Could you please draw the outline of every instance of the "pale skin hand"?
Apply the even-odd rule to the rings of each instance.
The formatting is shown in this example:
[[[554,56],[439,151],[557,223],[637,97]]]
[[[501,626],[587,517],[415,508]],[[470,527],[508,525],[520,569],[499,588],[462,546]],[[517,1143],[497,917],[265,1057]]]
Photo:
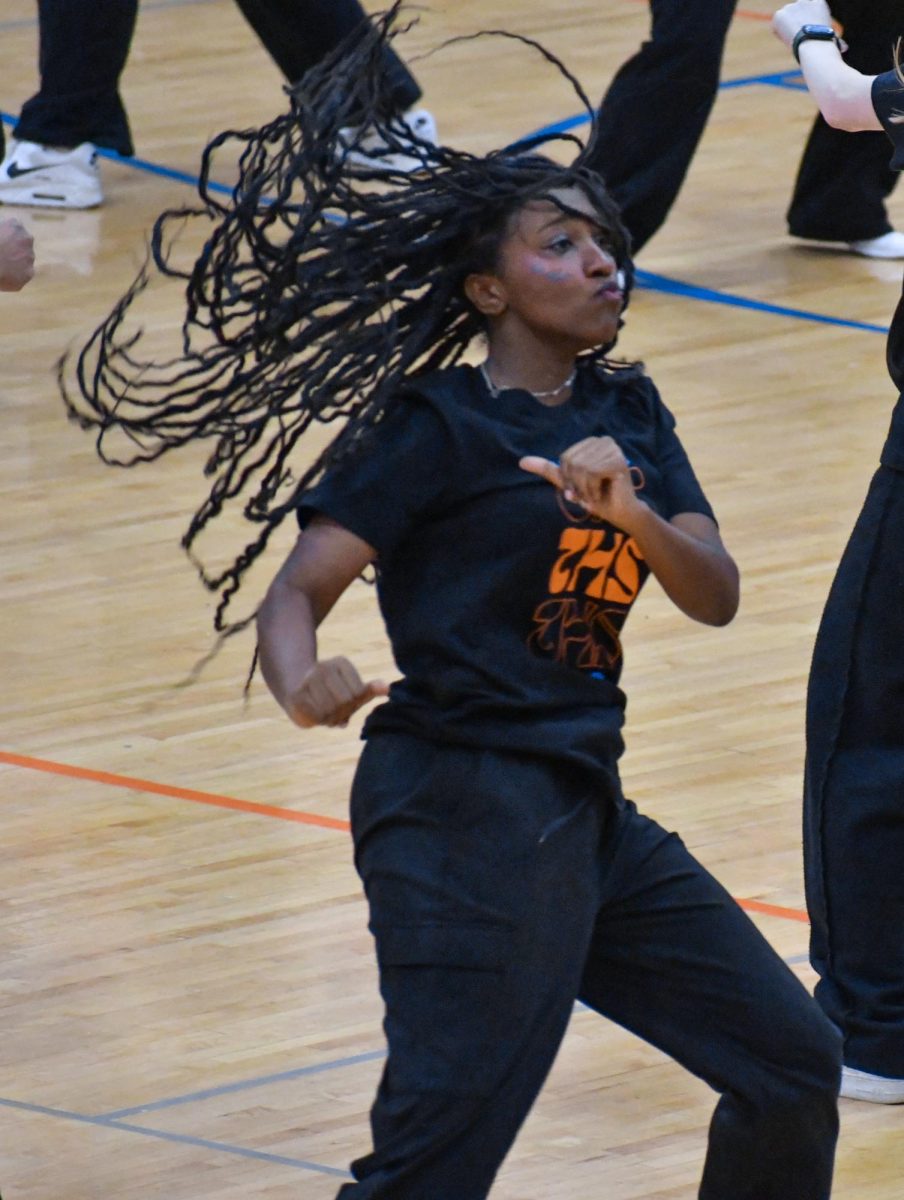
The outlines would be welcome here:
[[[772,19],[772,27],[774,32],[790,49],[795,36],[804,24],[825,25],[833,25],[833,17],[826,0],[795,0],[776,11]]]
[[[261,670],[272,693],[294,723],[303,728],[318,726],[344,726],[355,712],[375,698],[388,694],[388,686],[380,680],[364,681],[352,663],[343,656],[318,661],[316,630],[344,591],[375,558],[375,551],[364,541],[327,517],[315,516],[299,539],[269,589],[257,616],[258,642]]]
[[[852,132],[878,130],[882,127],[872,103],[872,86],[874,77],[865,75],[846,65],[833,41],[804,40],[799,47],[800,63],[807,86],[827,123],[833,127]],[[772,18],[772,27],[775,34],[790,48],[796,35],[804,24],[832,25],[832,15],[825,0],[795,0],[777,11]]]
[[[638,495],[631,480],[630,469],[619,446],[611,437],[585,439],[564,451],[558,464],[537,456],[523,457],[518,465],[558,488],[566,498],[583,506],[589,513],[614,525],[634,538],[648,565],[671,600],[691,618],[712,625],[726,625],[736,613],[739,600],[739,580],[736,566],[723,546],[716,524],[704,514],[682,513],[665,522]]]
[[[34,277],[34,253],[32,236],[21,222],[15,218],[5,218],[0,221],[0,291],[19,291]]]

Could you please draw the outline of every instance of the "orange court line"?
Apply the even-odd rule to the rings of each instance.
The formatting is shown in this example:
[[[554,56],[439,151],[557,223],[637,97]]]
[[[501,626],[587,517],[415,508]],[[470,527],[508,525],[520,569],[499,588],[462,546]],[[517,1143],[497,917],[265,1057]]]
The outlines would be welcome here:
[[[0,763],[72,778],[82,779],[131,790],[140,791],[243,812],[273,817],[288,821],[344,831],[351,829],[348,821],[244,800],[217,794],[182,788],[107,772],[12,753],[0,750]]]
[[[744,900],[740,899],[736,901],[741,908],[751,912],[809,923],[808,914],[804,911],[775,905],[752,899]]]
[[[223,795],[182,788],[117,774],[13,753],[0,750],[0,762],[12,766],[138,791],[259,815],[346,832],[350,829],[349,821],[244,800]],[[736,901],[744,910],[765,915],[808,923],[808,917],[804,911],[770,904],[752,899]]]

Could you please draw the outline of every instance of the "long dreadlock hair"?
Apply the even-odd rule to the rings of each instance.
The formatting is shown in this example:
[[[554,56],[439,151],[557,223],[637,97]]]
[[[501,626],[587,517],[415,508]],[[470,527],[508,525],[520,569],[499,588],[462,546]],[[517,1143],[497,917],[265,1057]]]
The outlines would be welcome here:
[[[230,622],[226,612],[245,575],[283,519],[329,467],[360,445],[396,399],[403,379],[456,363],[485,326],[461,287],[469,272],[491,268],[511,217],[528,202],[557,190],[577,185],[592,200],[630,289],[629,239],[599,177],[583,164],[589,149],[568,134],[541,136],[483,156],[414,141],[420,168],[413,172],[350,170],[349,156],[362,132],[377,129],[391,152],[411,153],[411,130],[385,115],[380,90],[380,58],[397,25],[397,3],[289,89],[290,109],[262,128],[221,133],[205,148],[199,186],[200,206],[165,211],[154,224],[148,259],[135,281],[77,355],[61,360],[59,378],[68,414],[84,428],[96,431],[98,454],[111,465],[132,466],[204,438],[213,442],[204,471],[213,481],[181,540],[207,588],[218,595],[214,626],[223,636],[245,627],[253,617]],[[153,270],[184,281],[186,306],[179,354],[165,362],[141,358],[142,328],[129,332],[127,321]],[[215,572],[200,561],[194,547],[199,534],[234,500],[258,531],[226,568]],[[212,222],[212,228],[190,271],[172,265],[173,229],[193,220]],[[214,158],[226,146],[238,150],[238,183],[225,203],[209,182]],[[304,437],[314,422],[342,424],[327,448],[305,464]],[[578,82],[558,59],[533,40],[497,30],[484,32],[529,43],[570,81],[592,122],[595,112]],[[537,154],[540,143],[564,139],[580,152],[569,168]],[[609,346],[587,355],[607,363]]]

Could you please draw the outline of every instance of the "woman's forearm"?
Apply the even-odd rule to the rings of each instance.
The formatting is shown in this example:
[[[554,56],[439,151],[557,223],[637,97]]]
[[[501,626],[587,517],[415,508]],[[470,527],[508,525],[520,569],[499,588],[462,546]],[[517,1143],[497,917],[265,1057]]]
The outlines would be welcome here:
[[[259,662],[263,677],[275,699],[286,711],[290,711],[292,700],[305,678],[317,661],[316,625],[310,601],[305,593],[278,577],[271,586],[258,612],[257,625]]]
[[[791,51],[797,43],[797,52],[806,83],[825,120],[834,127],[853,132],[882,129],[872,104],[872,77],[863,74],[845,64],[836,41],[805,37],[795,42],[804,26],[814,26],[829,30],[832,26],[832,14],[826,0],[792,0],[775,12],[772,19],[772,31]]]
[[[835,43],[806,39],[799,46],[800,63],[808,89],[813,96],[825,120],[833,127],[853,132],[882,129],[881,124],[872,103],[872,85],[874,77],[864,75],[845,64]]]
[[[645,505],[645,511],[631,532],[650,569],[674,604],[690,617],[703,623],[717,626],[729,623],[737,611],[739,600],[739,574],[734,561],[718,540],[714,542],[674,523],[666,521]],[[705,522],[714,529],[709,519],[685,513],[674,520],[688,525]]]
[[[327,517],[314,516],[273,581],[257,614],[259,660],[262,673],[273,695],[294,723],[305,729],[317,725],[341,726],[368,701],[387,693],[387,686],[378,680],[363,681],[351,661],[341,656],[318,661],[316,631],[342,593],[375,557],[375,551],[367,543]]]

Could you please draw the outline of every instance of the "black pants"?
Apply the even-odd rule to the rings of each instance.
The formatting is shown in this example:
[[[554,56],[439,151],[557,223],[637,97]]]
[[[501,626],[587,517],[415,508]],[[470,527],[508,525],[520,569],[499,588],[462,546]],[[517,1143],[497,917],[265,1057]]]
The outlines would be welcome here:
[[[621,212],[637,252],[662,225],[680,189],[708,119],[718,88],[724,44],[737,0],[650,0],[652,22],[650,39],[619,69],[602,100],[597,140],[589,155],[589,164],[602,175]]]
[[[41,90],[24,104],[14,134],[18,139],[66,147],[87,141],[125,155],[134,153],[127,117],[119,92],[119,80],[126,63],[136,22],[138,0],[38,0]],[[289,82],[295,82],[367,17],[358,0],[237,0],[238,5]],[[385,55],[387,105],[402,110],[414,104],[420,96],[418,85],[397,56],[388,48]]]
[[[483,1200],[550,1068],[577,998],[669,1053],[719,1092],[699,1197],[709,1200],[827,1200],[836,1134],[840,1038],[806,992],[718,883],[693,859],[679,839],[623,803],[608,816],[562,768],[509,755],[436,746],[404,735],[372,736],[362,756],[353,791],[352,818],[357,864],[367,893],[379,964],[389,1056],[371,1116],[374,1151],[353,1164],[354,1182],[340,1188],[341,1200]]]
[[[844,1059],[851,1067],[904,1079],[904,652],[904,473],[883,466],[877,472],[833,582],[817,637],[808,686],[804,840],[807,898],[811,921],[811,961],[821,977],[815,995],[827,1014],[844,1033]]]
[[[235,0],[238,6],[288,81],[296,82],[368,18],[358,0]],[[414,105],[421,96],[420,88],[411,74],[391,48],[387,47],[383,54],[381,96],[390,111],[402,112]]]
[[[138,0],[38,0],[40,91],[24,104],[14,134],[17,139],[70,148],[85,141],[125,154],[134,153],[126,113],[118,91],[118,81],[127,59],[136,20]]]
[[[724,43],[737,0],[650,0],[652,23],[650,39],[619,69],[602,101],[598,139],[588,161],[602,176],[619,204],[636,253],[663,224],[679,192],[708,119],[718,89]],[[803,237],[848,241],[875,237],[891,230],[884,203],[898,176],[888,168],[892,148],[882,132],[852,134],[832,129],[819,116],[805,149],[788,216],[791,233]],[[902,31],[901,0],[836,0],[832,10],[843,23],[850,46],[847,62],[873,75],[891,69],[895,34]],[[763,170],[755,145],[750,147],[750,171]]]
[[[793,235],[822,240],[852,241],[877,237],[891,230],[885,203],[899,176],[890,169],[891,145],[883,131],[850,133],[832,128],[818,115],[806,145],[787,216],[789,229]],[[849,47],[845,62],[869,76],[892,70],[896,38],[904,32],[904,6],[900,0],[832,0],[832,11],[844,27],[844,35]]]

